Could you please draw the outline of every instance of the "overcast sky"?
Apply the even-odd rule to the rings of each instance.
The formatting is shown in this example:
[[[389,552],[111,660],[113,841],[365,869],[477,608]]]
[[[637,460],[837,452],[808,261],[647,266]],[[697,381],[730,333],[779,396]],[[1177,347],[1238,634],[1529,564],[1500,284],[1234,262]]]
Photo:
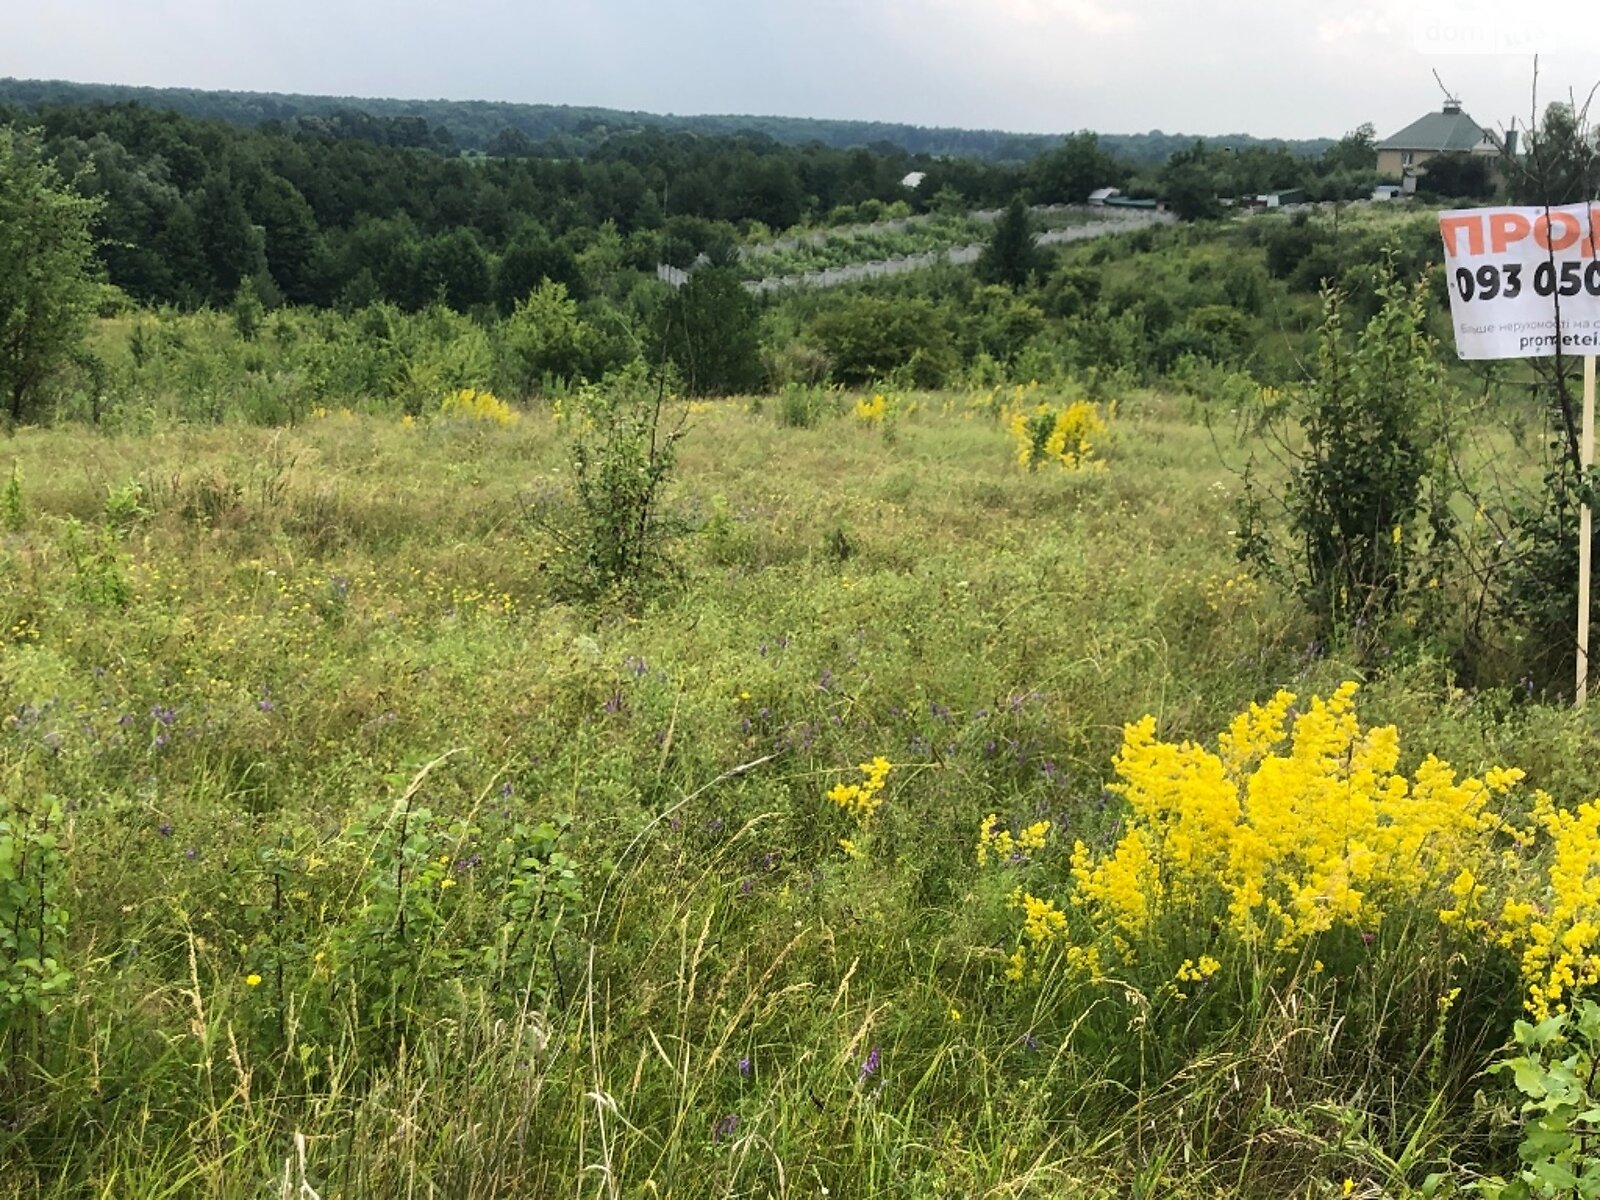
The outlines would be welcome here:
[[[1541,97],[1588,89],[1600,78],[1600,23],[1587,0],[1545,0],[1534,19],[1525,0],[879,0],[458,0],[450,4],[397,0],[0,0],[0,76],[204,88],[577,104],[681,113],[745,113],[867,119],[1038,132],[1237,132],[1286,137],[1335,136],[1371,120],[1382,137],[1438,105],[1442,97],[1430,73],[1436,69],[1481,125],[1498,126],[1528,113],[1533,50],[1541,50]]]

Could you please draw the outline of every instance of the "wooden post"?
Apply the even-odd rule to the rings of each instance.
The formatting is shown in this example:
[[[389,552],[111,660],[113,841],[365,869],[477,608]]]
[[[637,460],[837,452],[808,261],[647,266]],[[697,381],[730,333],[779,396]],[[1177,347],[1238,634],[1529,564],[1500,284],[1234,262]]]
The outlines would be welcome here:
[[[1579,539],[1579,584],[1575,705],[1584,706],[1587,694],[1591,569],[1592,517],[1590,506],[1586,503],[1581,507]],[[1596,398],[1596,358],[1592,354],[1584,360],[1584,398],[1580,452],[1580,462],[1585,471],[1594,463],[1594,413]]]

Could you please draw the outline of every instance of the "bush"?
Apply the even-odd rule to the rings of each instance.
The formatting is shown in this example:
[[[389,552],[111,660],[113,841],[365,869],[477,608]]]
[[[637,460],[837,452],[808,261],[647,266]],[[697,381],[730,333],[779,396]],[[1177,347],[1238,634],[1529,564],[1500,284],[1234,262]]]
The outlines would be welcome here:
[[[888,299],[867,295],[855,295],[821,314],[811,325],[810,336],[832,360],[834,380],[852,386],[861,386],[893,376],[904,377],[911,386],[926,389],[941,387],[960,365],[950,342],[948,315],[929,301],[921,299]]]
[[[580,428],[571,448],[575,506],[571,519],[546,528],[563,543],[565,561],[559,583],[574,598],[592,601],[612,595],[634,601],[672,572],[668,549],[676,530],[663,514],[662,502],[676,462],[676,448],[685,431],[684,416],[669,420],[665,379],[652,386],[639,367],[579,391],[572,407]]]
[[[661,344],[664,355],[675,365],[690,395],[720,395],[757,391],[763,383],[765,373],[760,353],[757,302],[740,283],[737,273],[729,268],[704,268],[693,272],[662,311]]]
[[[1292,419],[1304,433],[1305,449],[1294,453],[1285,494],[1274,498],[1287,515],[1288,548],[1280,546],[1248,469],[1238,534],[1241,559],[1295,587],[1325,634],[1353,635],[1358,654],[1370,655],[1390,632],[1391,619],[1403,612],[1411,623],[1419,623],[1429,605],[1454,526],[1448,507],[1453,486],[1441,453],[1449,445],[1444,431],[1431,426],[1441,380],[1436,351],[1426,330],[1426,280],[1409,288],[1394,279],[1380,286],[1381,308],[1353,341],[1346,329],[1346,298],[1335,290],[1326,291],[1316,376],[1277,416],[1280,444],[1293,445],[1285,424]]]
[[[1055,462],[1065,469],[1074,470],[1093,460],[1097,441],[1106,431],[1106,422],[1093,404],[1081,400],[1069,404],[1055,405],[1040,402],[1030,410],[1019,408],[1007,414],[1003,419],[1015,442],[1018,464],[1032,472],[1045,462]]]
[[[1153,716],[1126,726],[1110,789],[1126,808],[1076,840],[1064,865],[1047,842],[1049,826],[1010,829],[990,815],[978,829],[978,857],[1014,887],[1014,946],[1002,974],[1038,1012],[1061,1002],[1080,1014],[1104,1004],[1112,1010],[1102,1029],[1117,1072],[1140,1078],[1155,1063],[1257,1042],[1287,1002],[1327,1028],[1322,1060],[1278,1085],[1284,1091],[1341,1085],[1384,1063],[1387,1117],[1404,1129],[1435,1105],[1457,1103],[1522,1008],[1541,1020],[1596,984],[1600,909],[1600,804],[1563,813],[1542,793],[1520,798],[1521,770],[1495,767],[1465,779],[1431,754],[1408,776],[1397,771],[1402,746],[1395,726],[1363,727],[1355,708],[1356,683],[1345,683],[1330,696],[1302,702],[1287,690],[1242,712],[1212,746],[1161,739]],[[1136,1053],[1118,1020],[1118,1011],[1152,1030]]]
[[[495,371],[501,387],[516,398],[537,394],[553,383],[569,384],[586,378],[594,371],[596,342],[592,328],[579,317],[577,303],[569,298],[564,284],[547,281],[521,302],[499,327],[495,345]]]

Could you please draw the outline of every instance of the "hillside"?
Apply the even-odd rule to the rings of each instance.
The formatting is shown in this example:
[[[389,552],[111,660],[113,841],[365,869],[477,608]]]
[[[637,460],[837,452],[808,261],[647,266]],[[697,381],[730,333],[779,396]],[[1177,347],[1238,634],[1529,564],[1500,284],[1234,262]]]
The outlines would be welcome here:
[[[144,87],[0,78],[0,103],[29,107],[130,102],[173,110],[184,115],[249,126],[271,123],[312,123],[355,111],[386,120],[421,119],[430,129],[417,129],[419,144],[430,144],[430,132],[445,131],[444,145],[486,152],[584,154],[616,135],[650,128],[714,135],[756,131],[790,146],[818,142],[835,149],[892,145],[914,154],[975,158],[993,162],[1023,162],[1059,143],[1063,136],[920,126],[896,123],[746,115],[672,115],[576,106],[489,101],[413,100]],[[1100,135],[1103,148],[1133,165],[1157,165],[1195,141],[1195,134],[1155,132]],[[1205,138],[1217,147],[1285,146],[1295,154],[1318,155],[1333,142],[1328,138],[1293,141],[1261,139],[1238,133]]]

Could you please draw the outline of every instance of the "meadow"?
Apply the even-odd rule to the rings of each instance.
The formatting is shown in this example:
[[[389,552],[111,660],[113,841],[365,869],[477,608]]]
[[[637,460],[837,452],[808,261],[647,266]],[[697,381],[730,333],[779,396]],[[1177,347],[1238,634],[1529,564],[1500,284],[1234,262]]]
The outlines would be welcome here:
[[[1057,393],[1028,389],[858,396],[829,392],[672,406],[688,420],[667,501],[673,567],[633,602],[574,600],[554,517],[570,501],[575,410],[562,404],[386,416],[319,410],[292,427],[170,423],[20,429],[4,441],[0,613],[0,904],[9,959],[0,978],[0,1196],[1438,1196],[1517,1165],[1519,1094],[1489,1067],[1552,978],[1551,1010],[1593,976],[1586,841],[1560,831],[1600,789],[1594,717],[1508,687],[1467,690],[1424,644],[1396,647],[1379,672],[1319,642],[1297,602],[1239,568],[1234,535],[1242,449],[1175,393],[1127,390],[1077,469],[1020,467],[1009,419]],[[1206,857],[1274,804],[1269,759],[1297,769],[1258,907],[1217,890],[1229,866]],[[1511,918],[1526,886],[1568,922],[1543,943]],[[1191,801],[1254,773],[1249,813],[1207,817]]]

